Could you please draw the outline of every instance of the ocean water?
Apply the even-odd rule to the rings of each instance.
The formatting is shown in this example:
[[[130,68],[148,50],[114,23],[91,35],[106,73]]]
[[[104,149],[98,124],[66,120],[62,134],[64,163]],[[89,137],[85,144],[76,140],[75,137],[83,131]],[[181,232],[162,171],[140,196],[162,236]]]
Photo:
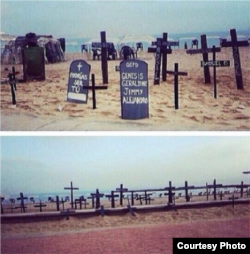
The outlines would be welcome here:
[[[46,203],[50,202],[48,198],[52,198],[55,202],[58,195],[59,200],[68,198],[70,199],[71,194],[70,190],[66,190],[61,192],[39,193],[23,193],[23,197],[28,197],[24,201],[24,203],[32,203],[31,199],[32,197],[36,203],[40,203],[38,202]],[[73,193],[74,200],[82,196],[86,199],[86,198],[91,197],[91,193],[96,193],[96,190],[91,191],[87,191],[75,190]],[[20,193],[13,195],[6,195],[2,196],[5,198],[2,202],[4,204],[11,204],[10,199],[14,199],[16,204],[20,204],[21,200],[16,199],[20,197]],[[201,189],[191,189],[187,191],[193,195],[198,195],[201,191],[203,194],[206,190],[206,184],[199,185],[195,185],[195,187],[200,186],[204,187]],[[240,190],[239,188],[229,187],[217,187],[217,192],[222,191],[230,191],[230,193],[234,193],[235,191],[239,192]],[[163,194],[169,191],[147,191],[152,194],[151,198],[158,197],[161,193],[163,198],[168,198]],[[100,200],[109,200],[105,195],[111,194],[111,190],[107,190],[103,191],[100,188],[99,193],[105,194]],[[185,196],[185,190],[173,190],[176,197],[181,193],[182,196]],[[177,188],[184,187],[184,184],[176,185],[171,185]],[[125,198],[132,196],[130,192],[124,194]],[[238,183],[228,183],[227,185],[241,185]],[[144,195],[144,191],[142,192],[136,192],[140,195]],[[135,190],[144,190],[144,188],[132,189]],[[212,194],[213,188],[208,189]],[[161,189],[165,187],[158,187]],[[116,194],[120,194],[117,191]],[[158,188],[152,188],[153,189],[158,189]],[[212,184],[211,182],[207,184]],[[246,191],[246,188],[243,189]],[[191,186],[193,185],[188,185]]]
[[[198,33],[184,33],[168,34],[168,35],[169,40],[179,41],[180,43],[180,48],[183,49],[184,47],[184,43],[187,42],[189,48],[191,46],[191,42],[193,38],[194,38],[198,39],[199,43],[199,48],[200,46],[200,38],[202,34],[206,34],[207,38],[207,42],[209,49],[213,46],[219,47],[220,46],[220,42],[219,38],[227,38],[228,40],[232,40],[231,39],[229,31],[224,31],[220,32],[216,32]],[[81,45],[84,44],[90,40],[92,38],[66,38],[66,52],[71,53],[76,53],[81,52]],[[249,29],[244,31],[237,31],[238,40],[248,40],[250,37],[250,33]],[[143,44],[144,49],[146,49],[151,46],[151,42],[147,41],[143,41],[143,38],[141,41],[139,40],[132,41],[128,43],[131,46],[135,47],[137,42],[142,42]],[[162,34],[156,34],[152,35],[148,35],[155,38],[159,38],[162,37]],[[122,39],[122,37],[117,37],[118,39]],[[115,46],[117,45],[114,42]],[[176,49],[179,47],[175,47]]]
[[[230,35],[229,31],[223,31],[219,32],[196,33],[188,32],[190,33],[172,33],[174,34],[169,33],[168,36],[169,40],[179,41],[180,43],[180,48],[184,49],[184,43],[187,42],[189,48],[191,45],[192,38],[194,38],[198,39],[199,43],[199,48],[200,46],[200,38],[202,34],[206,34],[208,47],[212,47],[214,44],[217,48],[220,44],[219,38],[226,38],[230,41]],[[92,39],[93,38],[65,38],[66,42],[66,52],[71,53],[77,53],[81,52],[81,45],[84,44]],[[137,36],[137,39],[133,41],[126,43],[130,46],[131,46],[135,47],[137,42],[142,42],[145,50],[146,49],[150,46],[151,46],[151,41],[145,41],[138,39],[141,38]],[[250,33],[249,29],[244,31],[237,31],[238,39],[239,40],[248,40],[250,37]],[[155,38],[162,37],[162,34],[155,34],[153,35],[148,35]],[[7,43],[8,42],[2,41],[1,42],[1,52],[4,47]],[[118,36],[115,41],[121,40],[123,38]],[[114,42],[115,46],[117,46],[117,43],[113,41],[110,42]],[[108,38],[108,33],[107,36]]]
[[[57,192],[39,193],[27,193],[23,192],[23,197],[27,197],[28,198],[24,200],[24,203],[29,203],[31,202],[31,198],[34,198],[36,204],[40,202],[40,199],[42,203],[49,202],[49,198],[52,198],[55,202],[56,200],[56,196],[58,196],[60,201],[63,198],[64,201],[68,196],[70,200],[71,193],[69,189],[68,191]],[[87,191],[75,190],[73,193],[73,198],[76,199],[82,196],[84,196],[84,198],[87,198],[91,196],[90,194],[92,193],[96,193],[96,190],[91,191]],[[3,204],[10,204],[10,199],[15,199],[15,203],[19,205],[20,201],[16,199],[20,197],[20,192],[19,194],[9,195],[4,196],[5,200],[4,199]],[[105,191],[99,190],[99,193],[109,194],[112,192],[108,191]]]

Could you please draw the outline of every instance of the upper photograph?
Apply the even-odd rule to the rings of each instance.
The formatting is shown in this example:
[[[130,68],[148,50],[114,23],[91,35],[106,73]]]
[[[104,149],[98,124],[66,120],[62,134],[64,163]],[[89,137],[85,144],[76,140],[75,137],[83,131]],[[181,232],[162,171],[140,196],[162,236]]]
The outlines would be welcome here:
[[[1,47],[1,127],[1,131],[250,131],[250,1],[116,1],[21,1],[1,0],[1,25],[0,29]]]

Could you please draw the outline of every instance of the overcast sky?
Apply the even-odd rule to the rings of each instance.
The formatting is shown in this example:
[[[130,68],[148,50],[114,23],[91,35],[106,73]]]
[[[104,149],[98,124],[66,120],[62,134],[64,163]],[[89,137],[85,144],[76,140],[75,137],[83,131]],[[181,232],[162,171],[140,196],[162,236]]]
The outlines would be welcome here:
[[[37,34],[51,34],[55,37],[64,37],[68,38],[79,37],[98,37],[101,31],[106,31],[108,37],[113,36],[120,36],[125,34],[142,35],[160,34],[164,32],[172,33],[193,32],[228,31],[233,28],[240,30],[246,30],[250,29],[250,0],[244,1],[211,1],[200,0],[192,1],[123,1],[92,1],[81,0],[77,1],[26,1],[21,1],[1,0],[1,31],[9,34],[18,35],[24,35],[29,32],[34,32]]]
[[[217,183],[232,184],[238,184],[242,181],[249,183],[249,175],[243,175],[243,171],[250,170],[250,137],[226,137],[210,136],[206,137],[194,136],[187,137],[177,136],[138,136],[117,136],[49,137],[42,136],[24,137],[13,137],[3,136],[1,140],[1,194],[37,193],[42,192],[60,192],[73,181],[74,186],[78,187],[83,191],[99,189],[104,190],[113,190],[123,183],[128,189],[139,188],[162,188],[167,186],[170,180],[174,186],[184,186],[184,181],[188,181],[190,185],[203,185],[207,182],[211,184],[215,178]]]

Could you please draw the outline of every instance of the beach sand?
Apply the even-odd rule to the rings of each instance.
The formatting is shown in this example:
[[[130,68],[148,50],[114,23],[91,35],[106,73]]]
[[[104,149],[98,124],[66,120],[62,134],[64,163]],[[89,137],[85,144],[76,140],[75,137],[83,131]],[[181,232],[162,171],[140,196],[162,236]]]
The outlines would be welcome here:
[[[236,86],[232,53],[231,48],[222,48],[221,53],[217,53],[217,60],[230,60],[231,67],[217,68],[217,81],[218,95],[217,100],[213,98],[213,69],[210,68],[212,84],[204,84],[203,68],[200,63],[202,59],[201,55],[189,55],[182,49],[174,49],[172,54],[168,56],[167,70],[174,70],[174,63],[179,63],[179,71],[188,72],[188,76],[179,76],[179,110],[175,110],[174,106],[173,83],[173,76],[168,76],[166,82],[161,82],[160,86],[153,85],[154,67],[155,59],[153,54],[139,51],[138,58],[148,63],[149,93],[149,118],[140,120],[121,120],[120,83],[120,73],[115,71],[115,66],[119,65],[120,60],[108,61],[108,71],[109,79],[108,90],[100,90],[96,92],[97,109],[92,110],[92,95],[90,91],[88,105],[70,103],[66,101],[69,70],[70,63],[75,59],[84,59],[91,65],[91,73],[95,74],[96,85],[102,85],[101,61],[93,61],[89,55],[78,53],[66,53],[66,62],[46,65],[46,81],[37,82],[17,83],[17,106],[13,109],[11,102],[10,88],[7,83],[1,85],[1,130],[6,131],[133,131],[245,131],[250,130],[250,47],[239,48],[243,75],[244,90],[237,90]],[[7,66],[1,64],[1,80],[6,79],[8,72],[5,68],[11,69],[11,65]],[[16,70],[22,72],[22,65],[16,65]]]
[[[99,253],[112,254],[110,253],[128,254],[132,253],[137,254],[168,254],[172,253],[173,243],[173,238],[191,237],[218,238],[216,237],[228,238],[232,237],[239,238],[250,237],[250,209],[249,205],[238,205],[233,206],[214,207],[199,209],[191,209],[173,210],[166,212],[159,212],[137,213],[135,218],[128,213],[123,215],[102,216],[88,217],[84,218],[72,217],[68,220],[65,218],[54,221],[2,224],[1,227],[1,240],[2,254],[13,253],[72,253],[101,254]]]

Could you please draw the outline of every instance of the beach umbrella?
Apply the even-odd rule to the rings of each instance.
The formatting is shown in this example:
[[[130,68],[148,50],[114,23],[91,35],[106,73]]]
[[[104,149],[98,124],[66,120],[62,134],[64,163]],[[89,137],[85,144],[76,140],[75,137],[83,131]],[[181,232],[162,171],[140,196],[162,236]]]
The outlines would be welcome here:
[[[119,43],[128,43],[133,42],[131,43],[136,42],[150,42],[150,43],[155,40],[156,40],[156,38],[152,36],[148,35],[139,36],[135,35],[126,35],[120,39]]]
[[[119,43],[120,39],[121,38],[115,37],[107,37],[106,40],[106,42],[110,43],[114,43],[114,45],[117,45]],[[86,45],[90,45],[94,42],[98,42],[102,41],[100,39],[100,37],[95,37],[91,39],[86,42],[83,43]]]
[[[156,38],[152,36],[148,35],[139,36],[131,35],[126,35],[122,38],[121,38],[118,44],[122,45],[135,46],[135,43],[141,42],[142,43],[147,43],[151,45],[152,41],[156,41]]]

